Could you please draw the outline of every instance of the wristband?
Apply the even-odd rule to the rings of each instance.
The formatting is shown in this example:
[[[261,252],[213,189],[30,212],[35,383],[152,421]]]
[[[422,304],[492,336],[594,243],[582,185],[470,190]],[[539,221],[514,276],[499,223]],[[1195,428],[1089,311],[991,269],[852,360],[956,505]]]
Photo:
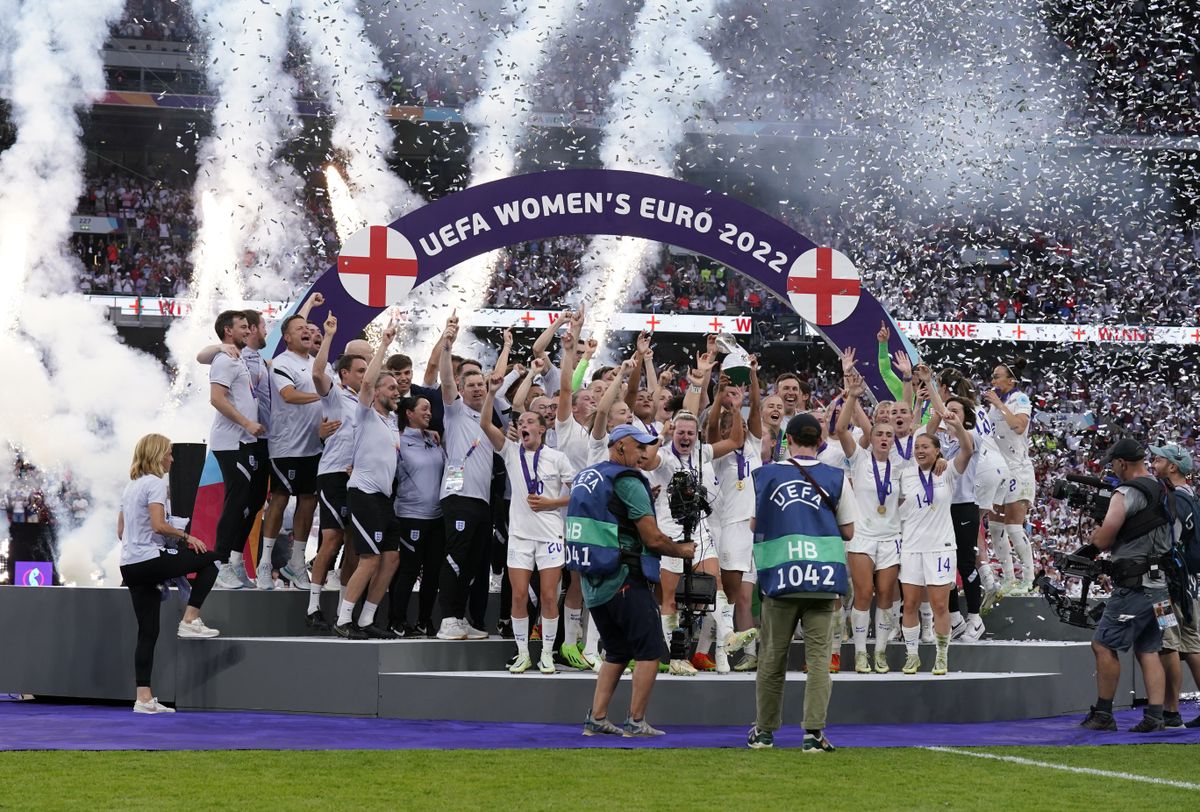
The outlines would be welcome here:
[[[704,390],[700,385],[688,384],[688,393],[700,393]]]

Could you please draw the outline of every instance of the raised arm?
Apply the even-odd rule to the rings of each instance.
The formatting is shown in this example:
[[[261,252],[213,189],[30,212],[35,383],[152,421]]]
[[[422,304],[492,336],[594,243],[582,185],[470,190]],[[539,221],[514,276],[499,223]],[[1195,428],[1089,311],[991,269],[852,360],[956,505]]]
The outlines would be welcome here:
[[[720,420],[724,407],[724,390],[728,385],[728,379],[723,375],[719,382],[716,401],[709,410],[705,425],[705,443],[714,444],[720,440]]]
[[[426,387],[432,387],[439,382],[440,364],[446,337],[452,321],[454,325],[455,334],[457,334],[457,323],[456,309],[448,319],[442,334],[431,350],[422,379],[422,385]]]
[[[566,422],[572,413],[572,402],[573,388],[569,383],[573,374],[576,361],[576,350],[577,336],[572,325],[564,339],[562,353],[556,418],[558,422]],[[563,385],[565,381],[568,385]]]
[[[531,367],[524,376],[513,397],[511,404],[514,414],[518,415],[526,410],[529,394],[534,378],[545,373],[549,363],[546,357],[535,357],[531,363]]]
[[[583,354],[582,359],[578,362],[571,379],[571,386],[572,390],[577,391],[583,387],[583,380],[590,364],[590,360],[594,355],[598,348],[598,342],[594,337],[587,341],[586,349]]]
[[[761,440],[763,436],[761,385],[758,375],[758,357],[754,354],[750,359],[750,370],[751,368],[749,395],[750,400],[747,420],[749,433],[757,439]]]
[[[359,404],[370,407],[374,400],[374,394],[375,384],[380,374],[387,351],[396,335],[396,324],[392,321],[383,331],[373,356],[370,360],[358,393]]]
[[[896,366],[900,370],[903,382],[901,396],[904,402],[915,412],[915,404],[913,391],[912,368],[911,361],[905,351],[899,351],[894,355]]]
[[[312,376],[317,392],[323,397],[329,392],[333,384],[326,372],[328,365],[330,350],[333,337],[336,333],[337,327],[337,321],[331,309],[323,325],[324,339],[313,363],[313,371]]]
[[[625,401],[631,412],[634,410],[642,375],[646,350],[648,349],[648,335],[643,331],[638,337],[633,358],[636,362],[630,373],[629,381],[625,396]]]
[[[649,346],[649,342],[647,340],[647,348],[644,357],[644,365],[645,369],[644,374],[646,382],[646,389],[652,396],[656,395],[659,385],[658,377],[655,369],[653,351]]]
[[[845,378],[846,400],[839,414],[835,427],[835,434],[847,458],[852,457],[855,451],[856,444],[850,429],[850,424],[853,416],[860,408],[860,398],[865,390],[865,386],[862,376],[852,369]]]
[[[443,404],[447,406],[453,404],[458,397],[457,385],[454,379],[452,358],[451,357],[453,345],[458,331],[458,318],[453,312],[448,321],[439,344],[439,375]]]
[[[953,413],[947,411],[942,414],[942,419],[954,432],[960,444],[959,451],[953,462],[958,474],[964,473],[968,466],[974,450],[972,434],[963,427],[962,420]]]
[[[893,398],[898,400],[902,397],[903,389],[902,384],[893,371],[888,345],[890,335],[890,331],[885,322],[881,322],[880,329],[877,334],[878,348],[878,368],[881,376],[891,393]]]
[[[928,394],[932,407],[930,416],[926,426],[926,431],[932,434],[936,433],[942,421],[941,416],[946,410],[945,405],[941,397],[939,389],[933,381],[931,368],[924,364],[919,364],[914,369],[914,377]]]
[[[571,311],[565,310],[555,319],[540,333],[533,346],[531,352],[533,358],[546,357],[548,350],[550,344],[557,332],[564,323],[568,323],[571,316]]]
[[[732,413],[732,423],[729,437],[711,444],[714,459],[722,457],[742,448],[745,442],[745,426],[738,408],[733,408]],[[710,412],[715,410],[719,407],[715,403],[710,410]],[[736,391],[740,393],[740,388]]]
[[[307,322],[314,307],[318,307],[324,304],[324,298],[322,293],[312,293],[297,311],[297,315],[301,316]]]
[[[688,371],[688,388],[683,401],[683,409],[697,416],[702,408],[706,389],[711,379],[711,375],[716,361],[715,354],[706,352],[698,355],[696,366]]]
[[[480,424],[496,451],[501,451],[504,447],[506,441],[503,431],[492,423],[493,408],[496,396],[503,384],[503,375],[498,366],[487,379],[488,389],[480,411]]]
[[[592,427],[591,436],[595,439],[602,439],[607,433],[608,416],[620,396],[621,389],[634,364],[633,360],[625,360],[621,365],[615,378],[606,390],[597,407],[596,416]]]
[[[509,366],[509,361],[513,340],[512,328],[508,328],[503,331],[503,342],[501,351],[498,356],[493,370],[498,372],[503,376],[507,373]]]

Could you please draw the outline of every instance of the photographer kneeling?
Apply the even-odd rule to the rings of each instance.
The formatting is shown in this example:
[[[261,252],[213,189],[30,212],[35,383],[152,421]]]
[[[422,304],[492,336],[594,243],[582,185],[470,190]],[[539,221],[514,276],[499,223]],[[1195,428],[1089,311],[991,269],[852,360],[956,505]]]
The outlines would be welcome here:
[[[1165,683],[1164,670],[1158,654],[1162,645],[1162,625],[1173,621],[1165,575],[1159,564],[1171,549],[1171,518],[1164,504],[1165,488],[1146,468],[1146,448],[1130,437],[1116,441],[1103,458],[1121,483],[1112,497],[1103,524],[1092,533],[1093,555],[1109,550],[1114,590],[1096,630],[1092,645],[1097,663],[1098,700],[1081,725],[1087,729],[1116,731],[1117,727],[1112,714],[1113,700],[1120,675],[1118,653],[1133,649],[1143,673],[1148,699],[1144,717],[1130,732],[1152,732],[1164,729],[1163,707]]]

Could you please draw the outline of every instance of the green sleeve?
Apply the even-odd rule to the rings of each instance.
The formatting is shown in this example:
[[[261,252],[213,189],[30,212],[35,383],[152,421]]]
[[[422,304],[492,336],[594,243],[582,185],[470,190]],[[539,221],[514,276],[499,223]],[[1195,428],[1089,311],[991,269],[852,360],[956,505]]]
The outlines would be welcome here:
[[[582,387],[584,378],[586,374],[587,370],[590,365],[590,360],[584,360],[577,364],[574,370],[571,385],[571,392],[578,392]]]
[[[628,517],[631,521],[636,521],[641,518],[653,514],[653,508],[646,489],[634,476],[625,475],[618,478],[614,488],[619,499],[626,505]]]
[[[880,341],[878,345],[878,367],[882,378],[891,393],[895,401],[900,401],[903,396],[903,385],[893,370],[887,344]]]

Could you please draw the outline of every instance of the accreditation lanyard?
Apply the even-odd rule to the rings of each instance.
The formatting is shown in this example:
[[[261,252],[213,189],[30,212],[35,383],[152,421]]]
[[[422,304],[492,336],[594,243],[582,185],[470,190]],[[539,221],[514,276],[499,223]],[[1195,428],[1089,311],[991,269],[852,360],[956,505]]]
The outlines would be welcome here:
[[[542,482],[538,477],[538,468],[541,450],[543,446],[539,446],[534,453],[532,471],[532,475],[526,460],[524,447],[520,448],[519,452],[522,470],[527,489],[527,493],[531,495],[541,495],[544,490],[544,486]]]

